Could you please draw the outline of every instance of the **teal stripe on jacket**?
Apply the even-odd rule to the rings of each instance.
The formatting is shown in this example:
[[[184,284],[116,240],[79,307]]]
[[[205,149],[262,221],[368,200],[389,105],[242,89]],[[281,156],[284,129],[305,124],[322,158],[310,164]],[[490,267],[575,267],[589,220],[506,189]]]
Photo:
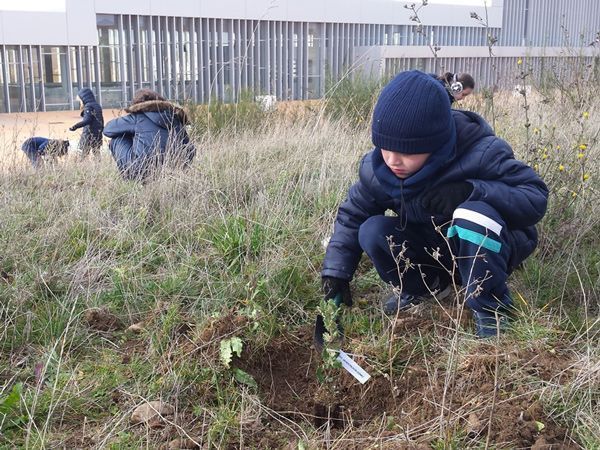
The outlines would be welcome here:
[[[499,253],[501,249],[501,243],[489,237],[477,232],[466,229],[456,225],[452,225],[447,232],[447,237],[451,238],[458,235],[460,239],[468,241],[474,244],[492,251],[496,253]]]

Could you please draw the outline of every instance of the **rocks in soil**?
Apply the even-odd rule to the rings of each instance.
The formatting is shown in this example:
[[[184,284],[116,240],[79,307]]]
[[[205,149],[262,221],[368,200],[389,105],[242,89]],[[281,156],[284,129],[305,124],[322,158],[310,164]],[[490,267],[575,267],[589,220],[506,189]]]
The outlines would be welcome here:
[[[143,322],[138,322],[129,326],[126,331],[136,334],[139,334],[143,332],[145,328],[145,323]]]
[[[197,449],[201,448],[198,443],[199,439],[193,440],[195,439],[183,438],[175,439],[168,444],[168,450],[193,449]]]
[[[120,319],[105,308],[91,308],[85,312],[84,318],[90,328],[100,331],[115,331],[123,328],[123,325]]]
[[[468,417],[466,427],[468,437],[472,439],[478,436],[482,429],[482,425],[481,421],[477,415],[472,412]]]
[[[145,424],[151,428],[158,428],[164,425],[164,418],[170,416],[174,415],[175,411],[173,407],[166,403],[159,401],[151,401],[137,407],[134,411],[131,417],[131,422],[134,424]]]

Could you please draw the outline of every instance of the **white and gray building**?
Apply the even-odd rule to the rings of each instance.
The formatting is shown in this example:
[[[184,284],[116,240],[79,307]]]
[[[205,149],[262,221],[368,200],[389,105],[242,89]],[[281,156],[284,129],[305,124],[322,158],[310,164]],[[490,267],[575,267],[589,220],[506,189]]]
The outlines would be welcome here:
[[[242,92],[275,96],[280,100],[309,99],[323,96],[330,83],[360,73],[376,77],[387,76],[401,70],[416,68],[427,71],[460,71],[472,73],[480,86],[496,86],[514,79],[518,59],[525,57],[538,74],[545,68],[567,69],[583,56],[588,64],[597,64],[600,32],[600,0],[486,0],[443,0],[429,0],[415,19],[408,5],[420,6],[422,0],[229,0],[0,0],[0,112],[46,111],[77,108],[77,90],[90,86],[104,107],[118,107],[128,104],[137,88],[151,88],[173,100],[185,102],[235,101]],[[489,55],[488,37],[494,37],[493,58]],[[473,18],[473,12],[484,21]]]

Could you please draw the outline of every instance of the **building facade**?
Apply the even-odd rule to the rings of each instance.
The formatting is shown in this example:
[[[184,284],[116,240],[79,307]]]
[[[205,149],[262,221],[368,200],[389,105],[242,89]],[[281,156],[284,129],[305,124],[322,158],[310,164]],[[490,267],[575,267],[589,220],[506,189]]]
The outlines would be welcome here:
[[[481,85],[498,85],[502,80],[513,79],[517,60],[526,56],[538,72],[545,66],[569,66],[575,58],[586,57],[590,64],[595,63],[600,27],[600,2],[595,0],[487,0],[487,8],[481,0],[430,0],[425,7],[417,0],[417,18],[410,8],[411,2],[395,0],[196,0],[47,0],[43,11],[28,5],[28,0],[14,1],[0,0],[0,112],[44,111],[77,108],[77,90],[90,86],[105,107],[120,107],[128,104],[137,88],[150,88],[173,100],[184,102],[234,101],[244,92],[260,95],[274,95],[280,100],[320,98],[336,81],[359,74],[380,77],[411,68],[440,72],[447,70],[471,72]],[[496,39],[491,58],[488,47],[488,34]]]

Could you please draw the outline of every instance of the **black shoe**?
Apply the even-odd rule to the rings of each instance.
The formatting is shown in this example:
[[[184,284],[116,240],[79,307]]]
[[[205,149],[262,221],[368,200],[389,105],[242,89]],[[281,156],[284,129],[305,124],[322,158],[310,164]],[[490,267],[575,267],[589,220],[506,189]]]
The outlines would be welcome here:
[[[431,289],[435,293],[435,297],[429,293],[422,295],[416,295],[405,293],[401,293],[399,296],[395,293],[385,300],[383,304],[383,310],[386,315],[394,315],[399,311],[407,310],[425,301],[435,298],[440,300],[449,296],[452,290],[452,286],[449,284],[440,288],[440,282],[439,278],[436,278]]]
[[[403,293],[401,293],[399,297],[394,293],[384,302],[383,306],[383,310],[386,315],[395,315],[399,311],[407,310],[408,309],[419,304],[424,300],[424,296],[419,296]]]
[[[483,339],[497,337],[499,333],[505,331],[508,325],[509,318],[501,312],[487,311],[472,311],[473,318],[475,323],[475,329],[477,337]]]

